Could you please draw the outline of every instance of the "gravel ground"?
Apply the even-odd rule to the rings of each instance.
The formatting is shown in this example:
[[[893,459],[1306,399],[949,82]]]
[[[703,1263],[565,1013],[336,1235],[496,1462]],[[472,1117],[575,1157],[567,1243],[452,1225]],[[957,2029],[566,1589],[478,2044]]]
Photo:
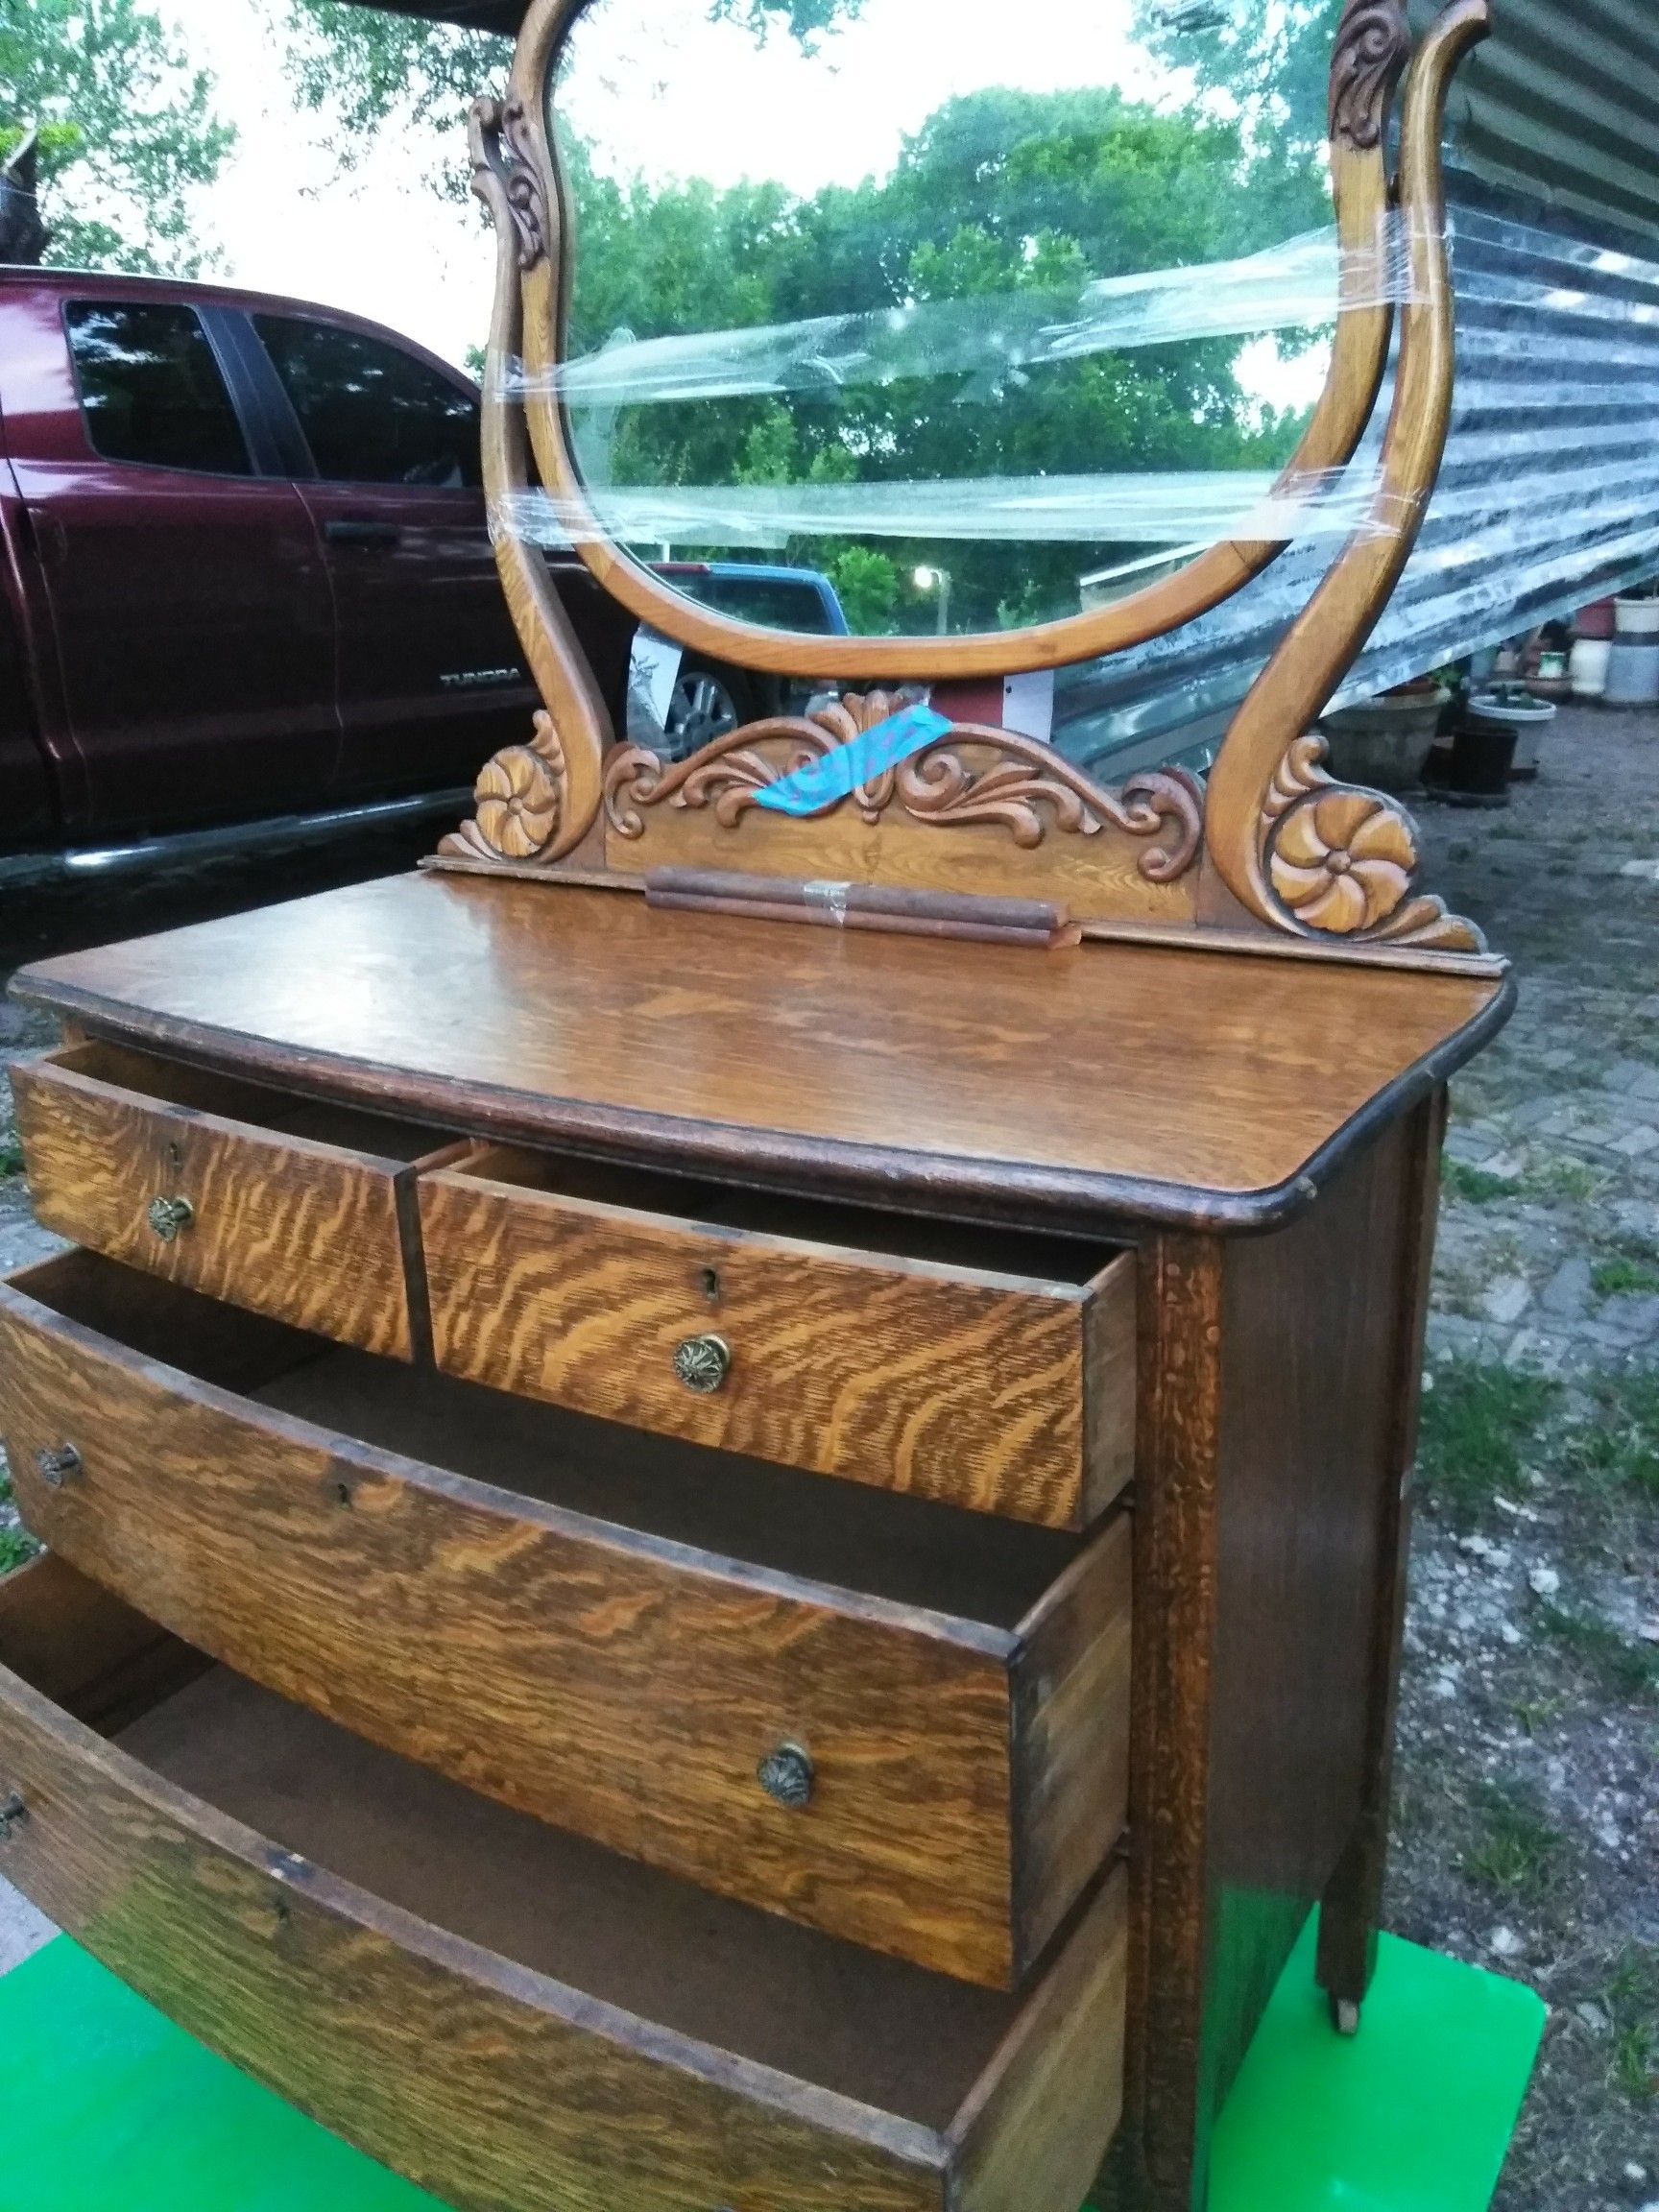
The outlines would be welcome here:
[[[1500,2212],[1659,2212],[1659,715],[1564,711],[1547,745],[1543,776],[1500,814],[1425,807],[1431,882],[1516,960],[1524,999],[1509,1031],[1457,1085],[1436,1275],[1400,1747],[1388,1925],[1409,1937],[1531,1982],[1552,2006],[1545,2050],[1497,2202]],[[407,866],[425,841],[419,831],[297,859],[258,862],[132,886],[0,899],[0,974],[43,952],[132,935]],[[0,1099],[0,1264],[13,1266],[53,1247],[32,1219]],[[46,1023],[0,1006],[0,1062],[50,1043]],[[37,1932],[0,1904],[0,1966]]]

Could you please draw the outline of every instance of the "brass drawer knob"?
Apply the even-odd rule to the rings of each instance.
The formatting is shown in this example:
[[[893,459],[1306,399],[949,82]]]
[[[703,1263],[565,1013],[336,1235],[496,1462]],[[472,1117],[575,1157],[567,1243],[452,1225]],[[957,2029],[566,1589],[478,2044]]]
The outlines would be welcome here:
[[[28,1816],[28,1810],[22,1795],[13,1791],[0,1804],[0,1841],[10,1840],[14,1825]]]
[[[42,1448],[36,1453],[36,1467],[42,1479],[50,1488],[59,1488],[82,1471],[83,1461],[78,1449],[70,1442],[57,1448]]]
[[[699,1394],[713,1394],[724,1385],[732,1365],[731,1348],[724,1338],[713,1333],[685,1337],[677,1347],[673,1356],[674,1372],[686,1387]]]
[[[810,1800],[815,1776],[810,1755],[798,1743],[786,1743],[778,1746],[759,1763],[757,1774],[762,1789],[779,1803],[792,1810],[804,1809]]]
[[[151,1201],[147,1215],[150,1227],[162,1242],[171,1242],[194,1220],[194,1208],[189,1199],[180,1195],[158,1195]]]

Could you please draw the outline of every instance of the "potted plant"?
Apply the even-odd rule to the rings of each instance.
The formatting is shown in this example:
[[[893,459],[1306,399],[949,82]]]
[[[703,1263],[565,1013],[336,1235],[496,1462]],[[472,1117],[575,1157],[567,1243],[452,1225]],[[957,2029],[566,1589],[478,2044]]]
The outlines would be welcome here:
[[[1436,676],[1426,676],[1393,688],[1360,704],[1327,713],[1319,725],[1328,742],[1330,769],[1340,782],[1402,793],[1417,789],[1450,693]]]

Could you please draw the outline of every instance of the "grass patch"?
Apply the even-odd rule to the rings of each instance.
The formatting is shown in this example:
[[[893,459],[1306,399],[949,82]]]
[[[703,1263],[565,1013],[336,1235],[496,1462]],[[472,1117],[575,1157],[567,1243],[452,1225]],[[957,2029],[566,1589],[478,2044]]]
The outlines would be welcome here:
[[[1576,1202],[1587,1202],[1601,1196],[1614,1180],[1609,1172],[1582,1163],[1565,1160],[1553,1160],[1529,1168],[1522,1179],[1521,1188],[1525,1195],[1544,1200],[1555,1198]]]
[[[0,1137],[0,1179],[20,1176],[24,1173],[25,1164],[22,1146],[14,1136]]]
[[[19,1525],[0,1528],[0,1577],[36,1557],[43,1547]]]
[[[1447,1155],[1442,1166],[1442,1187],[1444,1195],[1476,1205],[1482,1205],[1517,1196],[1520,1190],[1519,1179],[1501,1177]]]
[[[1568,1471],[1599,1486],[1659,1501],[1659,1371],[1631,1374],[1602,1374],[1594,1384],[1595,1411],[1591,1420],[1574,1431],[1567,1440],[1564,1456]]]
[[[1423,1397],[1418,1462],[1424,1496],[1432,1508],[1457,1527],[1468,1527],[1493,1514],[1495,1495],[1515,1488],[1527,1458],[1558,1397],[1559,1385],[1546,1379],[1466,1360],[1453,1360],[1432,1369],[1432,1386]]]
[[[1632,1945],[1624,1953],[1600,2001],[1613,2025],[1614,2038],[1611,2073],[1613,2083],[1634,2102],[1647,2104],[1659,2099],[1659,1946]]]
[[[1545,1634],[1592,1671],[1607,1692],[1626,1700],[1640,1700],[1659,1693],[1659,1652],[1629,1641],[1607,1622],[1547,1600],[1539,1603],[1536,1618]]]
[[[1659,1293],[1659,1266],[1646,1261],[1623,1255],[1597,1263],[1592,1270],[1592,1287],[1600,1298]]]
[[[1479,1832],[1462,1858],[1465,1871],[1490,1890],[1516,1900],[1535,1901],[1550,1889],[1565,1853],[1565,1839],[1542,1810],[1535,1793],[1517,1784],[1482,1783],[1471,1806]]]

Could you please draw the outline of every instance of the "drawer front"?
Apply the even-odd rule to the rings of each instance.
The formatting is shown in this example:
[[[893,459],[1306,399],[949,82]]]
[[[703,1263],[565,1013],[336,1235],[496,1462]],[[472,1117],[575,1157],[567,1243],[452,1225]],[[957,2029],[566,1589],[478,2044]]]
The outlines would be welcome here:
[[[397,1191],[400,1178],[412,1188],[413,1172],[385,1161],[153,1098],[50,1061],[12,1068],[16,1116],[36,1211],[45,1226],[84,1247],[239,1306],[378,1353],[408,1359],[415,1350]]]
[[[470,1940],[287,1848],[91,1731],[31,1681],[0,1665],[0,1870],[107,1965],[192,2034],[318,2120],[465,2212],[1075,2212],[1109,2143],[1120,2103],[1126,1939],[1123,1874],[1106,1885],[956,2110],[925,2121],[881,2109],[666,2028]]]
[[[25,1519],[54,1551],[200,1648],[349,1728],[613,1848],[853,1940],[992,1987],[1016,1986],[1120,1832],[1125,1803],[1130,1545],[1118,1524],[1095,1538],[1021,1635],[740,1565],[355,1444],[153,1362],[9,1289],[0,1290],[0,1414]],[[803,1750],[810,1766],[806,1802],[787,1801]]]
[[[420,1193],[436,1356],[448,1373],[706,1445],[1063,1529],[1086,1527],[1127,1479],[1133,1418],[1133,1301],[1127,1259],[1106,1293],[952,1272],[924,1264],[678,1221],[449,1170],[421,1176]],[[711,1338],[724,1348],[710,1367],[683,1371]]]

